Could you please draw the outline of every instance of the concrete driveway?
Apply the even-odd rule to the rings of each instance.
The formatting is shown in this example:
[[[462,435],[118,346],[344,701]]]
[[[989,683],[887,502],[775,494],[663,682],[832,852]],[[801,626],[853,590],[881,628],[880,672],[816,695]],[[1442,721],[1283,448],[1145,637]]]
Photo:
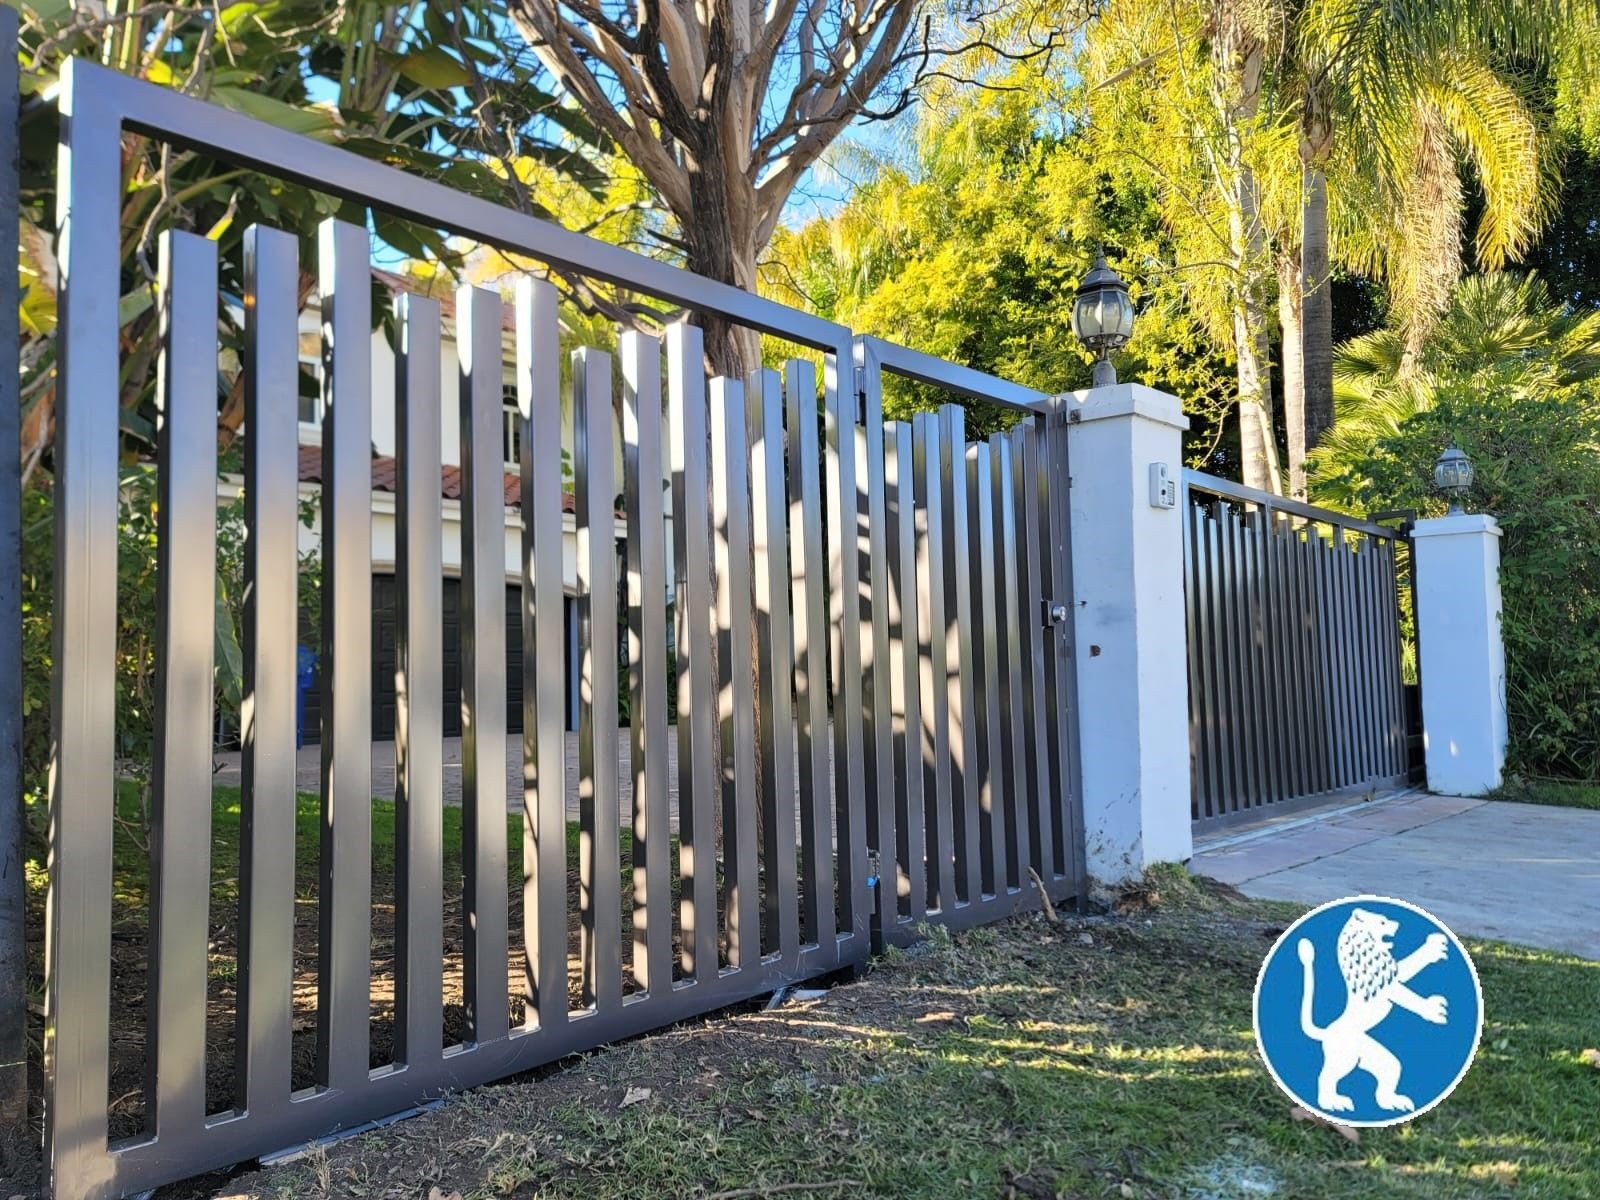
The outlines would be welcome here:
[[[1191,870],[1236,886],[1248,896],[1317,904],[1360,892],[1385,895],[1419,904],[1459,933],[1527,944],[1600,960],[1600,812],[1585,810],[1412,793],[1346,809],[1317,818],[1234,837],[1210,838],[1198,844]]]

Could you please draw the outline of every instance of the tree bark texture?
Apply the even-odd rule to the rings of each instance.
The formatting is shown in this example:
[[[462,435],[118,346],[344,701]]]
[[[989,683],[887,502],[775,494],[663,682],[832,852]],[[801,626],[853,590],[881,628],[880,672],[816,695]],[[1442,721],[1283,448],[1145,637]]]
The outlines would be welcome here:
[[[1227,198],[1229,253],[1233,268],[1232,324],[1237,366],[1242,477],[1246,485],[1277,493],[1282,488],[1272,408],[1267,298],[1272,270],[1260,216],[1259,187],[1245,149],[1246,130],[1258,112],[1265,47],[1249,29],[1237,0],[1224,0],[1214,9],[1212,53],[1215,95],[1212,100],[1221,118],[1223,146],[1215,169]]]
[[[1277,256],[1279,325],[1281,332],[1281,364],[1287,449],[1288,495],[1304,500],[1306,493],[1305,462],[1308,449],[1304,357],[1303,303],[1300,255],[1291,248]]]
[[[1300,147],[1304,175],[1301,260],[1304,432],[1305,451],[1313,450],[1334,422],[1332,319],[1329,212],[1325,169],[1333,135],[1328,105],[1316,88],[1310,89]]]

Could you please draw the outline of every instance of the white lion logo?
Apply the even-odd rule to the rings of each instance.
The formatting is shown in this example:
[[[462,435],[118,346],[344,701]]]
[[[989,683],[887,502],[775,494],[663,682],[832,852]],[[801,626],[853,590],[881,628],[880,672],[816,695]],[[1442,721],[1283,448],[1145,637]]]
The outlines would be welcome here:
[[[1376,1080],[1375,1102],[1387,1111],[1413,1111],[1414,1101],[1397,1091],[1402,1069],[1399,1059],[1371,1036],[1370,1030],[1386,1018],[1395,1004],[1435,1024],[1447,1023],[1447,1001],[1441,995],[1422,997],[1405,985],[1423,969],[1448,956],[1448,938],[1441,932],[1430,933],[1420,947],[1398,963],[1393,956],[1392,940],[1399,927],[1393,919],[1356,907],[1342,929],[1337,942],[1337,958],[1348,996],[1345,1010],[1324,1029],[1312,1024],[1315,948],[1309,939],[1301,938],[1296,948],[1303,967],[1304,986],[1299,1023],[1306,1036],[1322,1044],[1324,1062],[1317,1081],[1317,1106],[1329,1112],[1354,1110],[1354,1102],[1337,1090],[1341,1081],[1359,1066]]]

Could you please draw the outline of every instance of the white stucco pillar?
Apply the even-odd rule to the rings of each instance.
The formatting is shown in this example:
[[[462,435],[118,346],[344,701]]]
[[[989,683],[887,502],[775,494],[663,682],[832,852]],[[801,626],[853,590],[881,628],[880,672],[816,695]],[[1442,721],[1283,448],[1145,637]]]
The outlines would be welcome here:
[[[1457,514],[1417,522],[1412,531],[1416,594],[1416,620],[1427,780],[1430,791],[1461,795],[1479,795],[1501,784],[1507,741],[1506,678],[1501,623],[1499,556],[1500,527],[1491,515]]]
[[[1086,861],[1092,892],[1103,895],[1139,878],[1146,867],[1157,862],[1186,860],[1192,855],[1182,520],[1176,504],[1182,464],[1181,435],[1188,424],[1177,398],[1136,384],[1119,384],[1074,394],[1068,404],[1072,555]],[[1164,467],[1171,495],[1158,496],[1157,464]]]

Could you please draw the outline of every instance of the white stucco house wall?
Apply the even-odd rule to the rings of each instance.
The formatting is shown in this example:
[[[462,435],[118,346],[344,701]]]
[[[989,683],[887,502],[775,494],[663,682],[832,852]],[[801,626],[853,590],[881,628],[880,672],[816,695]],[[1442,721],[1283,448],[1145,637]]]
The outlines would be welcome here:
[[[393,736],[394,573],[396,561],[396,357],[382,328],[373,331],[371,346],[373,476],[372,481],[372,551],[374,634],[373,722],[375,738]],[[443,319],[441,355],[442,559],[445,576],[444,638],[447,735],[457,732],[459,683],[459,647],[456,603],[461,566],[460,429],[456,403],[460,385],[453,302],[441,300]],[[508,721],[512,730],[521,729],[521,645],[520,610],[522,518],[518,502],[520,437],[515,403],[512,310],[508,304],[504,329],[505,396],[502,447],[506,495],[504,565],[507,588]],[[563,583],[567,598],[569,728],[576,726],[577,682],[569,664],[575,660],[577,630],[571,599],[576,591],[576,530],[571,494],[563,502]],[[300,495],[312,500],[320,494],[321,405],[313,395],[299,397]],[[304,375],[320,376],[320,312],[313,301],[300,320],[300,359]],[[319,519],[300,529],[301,552],[315,554],[320,546]],[[562,449],[570,456],[574,442],[569,409],[565,410],[560,433]],[[315,741],[317,702],[308,696],[306,738]],[[393,291],[407,286],[404,277],[378,273]],[[621,482],[620,431],[616,431],[616,479]],[[625,522],[616,521],[619,555],[626,535]],[[671,579],[671,538],[667,539],[668,575]]]

